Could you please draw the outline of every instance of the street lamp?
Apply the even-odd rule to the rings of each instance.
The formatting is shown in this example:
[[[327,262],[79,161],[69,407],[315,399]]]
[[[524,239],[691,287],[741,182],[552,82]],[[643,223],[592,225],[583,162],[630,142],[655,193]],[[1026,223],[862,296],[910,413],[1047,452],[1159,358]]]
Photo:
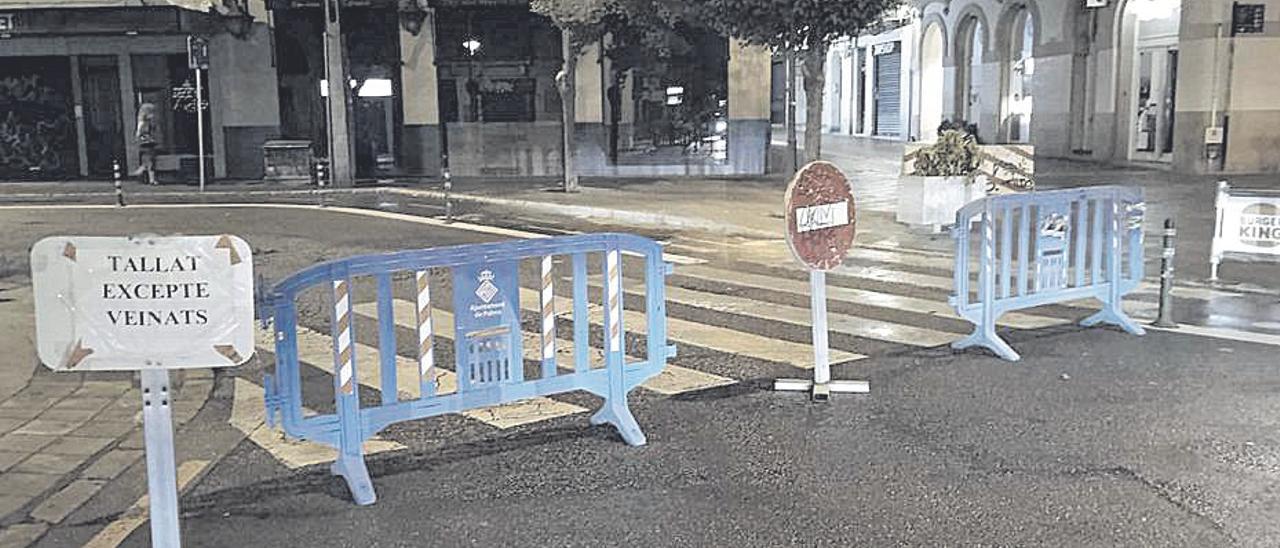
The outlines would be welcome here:
[[[472,36],[463,42],[462,46],[468,53],[468,77],[466,88],[470,104],[473,121],[481,121],[479,96],[480,88],[479,83],[475,80],[474,71],[474,61],[475,55],[482,49],[482,44],[476,37]]]

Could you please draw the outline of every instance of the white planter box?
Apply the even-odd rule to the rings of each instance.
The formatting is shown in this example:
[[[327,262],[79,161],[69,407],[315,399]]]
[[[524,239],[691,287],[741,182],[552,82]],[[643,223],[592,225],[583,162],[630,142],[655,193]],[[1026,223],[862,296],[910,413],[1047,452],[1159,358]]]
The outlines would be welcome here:
[[[985,197],[985,184],[980,180],[963,177],[938,177],[900,176],[897,211],[897,221],[904,224],[930,226],[936,233],[941,227],[954,224],[957,211],[969,202]]]

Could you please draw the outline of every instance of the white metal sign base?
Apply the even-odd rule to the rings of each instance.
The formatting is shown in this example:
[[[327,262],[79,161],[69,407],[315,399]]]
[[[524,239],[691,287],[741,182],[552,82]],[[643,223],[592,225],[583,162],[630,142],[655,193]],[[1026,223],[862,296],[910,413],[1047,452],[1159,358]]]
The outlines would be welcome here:
[[[813,381],[800,379],[777,379],[774,384],[774,391],[796,391],[811,392],[812,401],[823,402],[829,401],[831,393],[870,393],[869,382],[848,380],[832,381],[830,377],[825,271],[811,269],[810,273],[814,355],[814,377]]]
[[[169,370],[152,368],[141,370],[144,427],[152,546],[156,548],[176,548],[181,547],[178,510],[178,499],[171,413],[172,396],[169,385]]]

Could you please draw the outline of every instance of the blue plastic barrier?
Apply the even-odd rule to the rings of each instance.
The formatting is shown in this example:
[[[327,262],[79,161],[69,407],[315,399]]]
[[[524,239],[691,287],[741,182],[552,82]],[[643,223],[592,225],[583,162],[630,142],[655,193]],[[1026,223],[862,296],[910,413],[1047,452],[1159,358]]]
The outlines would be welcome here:
[[[1087,327],[1101,323],[1114,324],[1137,336],[1145,331],[1122,311],[1122,297],[1139,286],[1144,273],[1142,224],[1145,211],[1142,190],[1115,186],[1102,186],[1075,189],[991,196],[969,203],[957,212],[957,222],[951,233],[955,241],[954,293],[949,300],[959,315],[976,326],[973,334],[951,345],[957,349],[979,346],[988,348],[1002,358],[1016,362],[1020,356],[994,332],[998,317],[1009,311],[1093,297],[1103,303],[1103,309],[1080,322]],[[976,292],[970,288],[973,261],[979,265]],[[971,243],[978,239],[977,252],[971,257]],[[972,221],[978,221],[977,231],[970,231]]]
[[[288,436],[330,444],[339,450],[331,472],[344,477],[357,504],[372,504],[376,499],[363,456],[363,442],[390,424],[583,389],[604,399],[603,405],[591,418],[592,424],[613,424],[628,444],[643,445],[646,441],[627,404],[627,392],[660,372],[675,352],[666,339],[665,278],[673,268],[662,260],[662,248],[652,240],[626,234],[599,234],[428,249],[355,257],[319,264],[301,271],[273,286],[262,305],[272,310],[276,349],[275,374],[265,376],[267,423],[274,427],[277,415]],[[335,413],[304,416],[297,338],[297,300],[300,293],[318,285],[331,294]],[[361,408],[356,371],[357,363],[352,279],[371,276],[376,282],[377,324],[381,404]],[[394,274],[417,281],[400,288],[416,294],[419,398],[401,400],[396,387],[396,325],[393,314]],[[453,297],[456,392],[438,395],[433,339],[430,269],[449,269]],[[647,350],[645,361],[626,363],[621,270],[623,253],[642,256],[645,267]],[[537,378],[525,378],[520,319],[519,266],[525,258],[541,263],[542,357]],[[555,354],[554,256],[571,266],[574,361],[570,371],[558,371]],[[603,299],[604,366],[593,368],[589,358],[588,257],[598,255],[603,263]]]

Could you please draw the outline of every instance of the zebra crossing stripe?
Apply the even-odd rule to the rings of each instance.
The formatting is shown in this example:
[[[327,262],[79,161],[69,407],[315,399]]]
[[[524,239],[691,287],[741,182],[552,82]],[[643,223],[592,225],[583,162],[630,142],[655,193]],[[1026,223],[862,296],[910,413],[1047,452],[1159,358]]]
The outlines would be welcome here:
[[[659,375],[646,381],[640,387],[665,395],[671,395],[702,390],[714,387],[736,384],[737,380],[696,370],[668,364]],[[540,334],[522,332],[526,359],[537,360],[540,354],[535,343]],[[451,333],[454,320],[452,313],[443,310],[435,310],[436,322],[442,333]],[[574,344],[562,344],[557,346],[556,351],[561,355],[558,364],[576,364]],[[374,317],[377,311],[375,303],[362,303],[356,305],[355,310],[362,316]],[[589,352],[588,363],[603,364],[605,355],[601,349],[594,347],[588,347]],[[400,319],[411,304],[405,301],[397,300],[393,302],[395,317]],[[638,357],[626,356],[627,363],[644,361]],[[572,365],[565,365],[563,369],[572,371]],[[398,320],[398,324],[404,327],[409,327]]]
[[[782,340],[724,327],[668,317],[668,338],[674,342],[701,347],[720,352],[785,364],[804,369],[813,369],[813,352],[810,344]],[[632,326],[631,331],[640,335],[647,334],[647,322],[644,313],[631,310],[621,309],[622,322]],[[832,364],[864,359],[868,356],[856,353],[832,349],[830,356]],[[593,303],[588,306],[591,324],[601,325],[605,316],[603,309],[597,304]],[[536,300],[536,292],[522,287],[522,299]],[[571,300],[561,297],[555,297],[559,307],[571,306]]]
[[[828,285],[828,299],[951,319],[959,319],[952,307],[945,302],[861,289]],[[676,275],[702,280],[727,284],[734,286],[789,293],[808,297],[809,283],[787,278],[778,278],[738,271],[732,271],[703,266],[688,266],[678,270]],[[1021,329],[1034,329],[1071,323],[1064,319],[1013,312],[1001,316],[998,324]]]
[[[425,396],[433,395],[437,387],[434,375],[434,356],[432,314],[432,308],[430,292],[429,271],[416,271],[417,290],[416,329],[418,336],[418,357],[419,361],[418,376],[420,384],[420,393]]]
[[[333,447],[320,443],[301,440],[289,440],[283,433],[265,425],[265,410],[263,404],[264,391],[262,387],[238,376],[234,381],[233,397],[230,424],[288,468],[295,469],[306,466],[332,462],[337,456],[337,451]],[[375,436],[364,442],[365,455],[405,449],[404,445]],[[311,410],[304,408],[304,415],[313,414]]]
[[[500,429],[507,428],[573,414],[587,412],[585,408],[545,397],[537,397],[505,405],[466,411],[463,415]],[[324,356],[332,346],[331,337],[304,327],[299,327],[296,337],[299,361],[313,367],[317,363],[323,363]],[[457,392],[457,377],[452,371],[436,369],[437,394],[448,394]],[[368,367],[357,370],[358,384],[382,391],[380,375],[375,367]],[[414,360],[396,355],[397,378],[413,378],[419,367]],[[363,359],[368,359],[370,363],[380,363],[379,348],[355,342],[354,346]],[[269,330],[258,330],[256,344],[265,350],[274,351],[274,338]],[[416,396],[406,390],[397,390],[401,399],[412,399]],[[406,301],[397,301],[412,308],[413,303]]]
[[[351,394],[353,390],[354,355],[352,346],[351,299],[348,280],[333,281],[334,291],[334,314],[336,321],[337,342],[334,346],[339,385],[342,394]]]

